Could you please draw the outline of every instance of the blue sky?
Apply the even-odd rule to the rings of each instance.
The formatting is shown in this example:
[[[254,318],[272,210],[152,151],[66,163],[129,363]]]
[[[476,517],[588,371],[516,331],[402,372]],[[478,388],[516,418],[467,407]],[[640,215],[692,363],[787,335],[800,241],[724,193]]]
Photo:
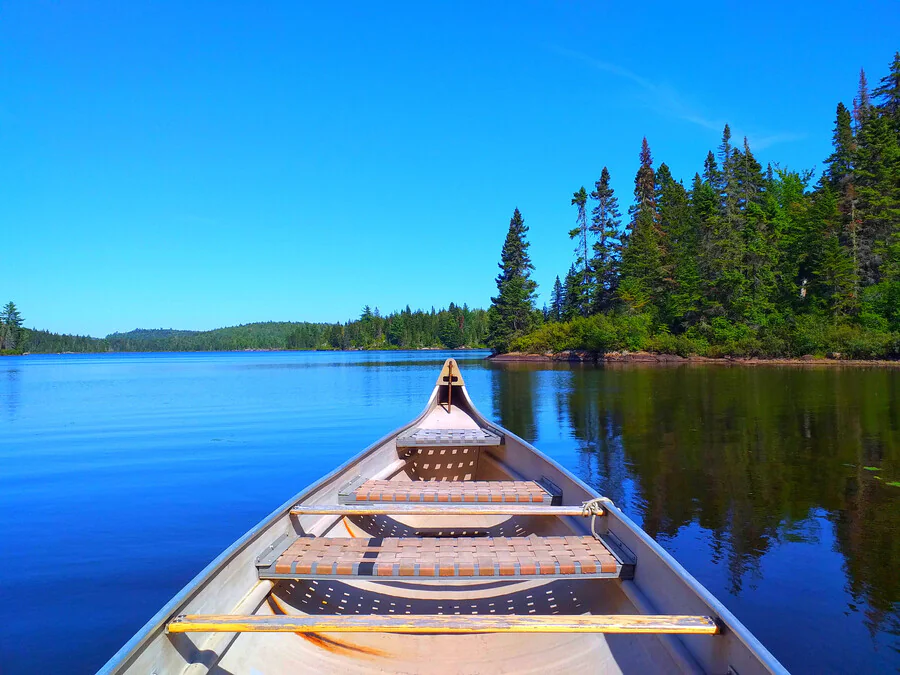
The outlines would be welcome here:
[[[31,327],[97,335],[140,327],[208,328],[260,320],[346,321],[367,304],[387,310],[462,302],[485,307],[494,288],[497,259],[513,208],[519,206],[530,229],[535,276],[545,301],[555,274],[563,274],[572,260],[570,194],[583,184],[590,186],[607,164],[624,211],[630,201],[641,138],[646,134],[656,159],[688,182],[729,121],[736,135],[747,135],[759,159],[797,168],[819,168],[827,155],[836,102],[852,100],[860,66],[873,83],[885,74],[900,35],[897,1],[850,6],[845,3],[616,3],[602,2],[438,3],[326,3],[42,2],[30,0],[0,6],[0,299],[15,299]]]

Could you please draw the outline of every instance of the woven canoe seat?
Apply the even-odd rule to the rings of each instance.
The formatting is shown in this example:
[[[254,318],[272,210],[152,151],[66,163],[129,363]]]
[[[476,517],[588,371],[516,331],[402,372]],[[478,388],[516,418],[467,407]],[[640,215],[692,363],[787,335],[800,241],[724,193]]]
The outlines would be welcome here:
[[[301,538],[292,543],[268,568],[260,570],[260,578],[357,577],[542,577],[551,575],[569,577],[617,577],[621,575],[622,565],[601,541],[591,536],[530,536],[524,537],[402,538]]]
[[[396,441],[397,448],[410,447],[447,446],[497,446],[501,444],[501,436],[482,428],[468,429],[434,429],[414,428],[399,435]]]
[[[367,480],[358,487],[340,496],[342,503],[389,502],[445,502],[468,503],[511,503],[552,504],[558,501],[558,495],[553,494],[536,481],[405,481]]]

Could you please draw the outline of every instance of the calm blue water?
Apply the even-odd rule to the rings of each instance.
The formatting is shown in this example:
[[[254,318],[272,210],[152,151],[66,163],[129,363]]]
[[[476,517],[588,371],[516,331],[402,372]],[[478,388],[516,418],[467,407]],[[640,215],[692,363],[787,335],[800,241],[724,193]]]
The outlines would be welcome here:
[[[0,359],[0,669],[1,673],[93,672],[210,560],[279,504],[383,434],[413,417],[423,406],[447,352],[66,355],[16,357]],[[900,476],[900,371],[694,368],[644,369],[487,365],[481,353],[455,353],[477,406],[513,431],[529,439],[619,503],[732,609],[785,664],[796,672],[892,671],[900,668],[900,572],[900,488],[888,485]]]

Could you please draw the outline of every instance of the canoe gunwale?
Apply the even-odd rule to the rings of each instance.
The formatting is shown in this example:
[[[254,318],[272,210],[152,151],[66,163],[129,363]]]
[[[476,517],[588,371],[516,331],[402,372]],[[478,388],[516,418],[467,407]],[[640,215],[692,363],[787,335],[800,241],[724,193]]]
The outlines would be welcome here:
[[[320,489],[336,478],[346,474],[352,467],[393,440],[403,432],[419,423],[436,406],[440,386],[436,385],[423,410],[412,420],[385,435],[313,483],[309,485],[278,507],[223,551],[194,577],[138,630],[98,671],[96,675],[110,675],[117,672],[132,656],[136,656],[141,648],[158,634],[164,634],[168,622],[179,613],[179,608],[188,602],[234,558],[283,517],[290,517],[290,510],[307,495]]]

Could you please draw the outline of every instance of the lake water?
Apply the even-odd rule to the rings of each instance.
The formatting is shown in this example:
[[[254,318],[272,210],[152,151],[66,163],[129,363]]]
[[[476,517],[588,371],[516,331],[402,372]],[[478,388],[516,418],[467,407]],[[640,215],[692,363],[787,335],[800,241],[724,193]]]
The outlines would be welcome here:
[[[0,361],[0,673],[93,673],[200,569],[275,507],[377,438],[415,416],[426,401],[447,352],[293,353],[131,354],[10,357]],[[900,370],[700,366],[603,368],[541,364],[487,364],[482,353],[455,353],[476,406],[503,425],[532,442],[619,504],[734,612],[788,668],[797,673],[888,672],[900,670],[900,487],[889,484],[900,480]]]

